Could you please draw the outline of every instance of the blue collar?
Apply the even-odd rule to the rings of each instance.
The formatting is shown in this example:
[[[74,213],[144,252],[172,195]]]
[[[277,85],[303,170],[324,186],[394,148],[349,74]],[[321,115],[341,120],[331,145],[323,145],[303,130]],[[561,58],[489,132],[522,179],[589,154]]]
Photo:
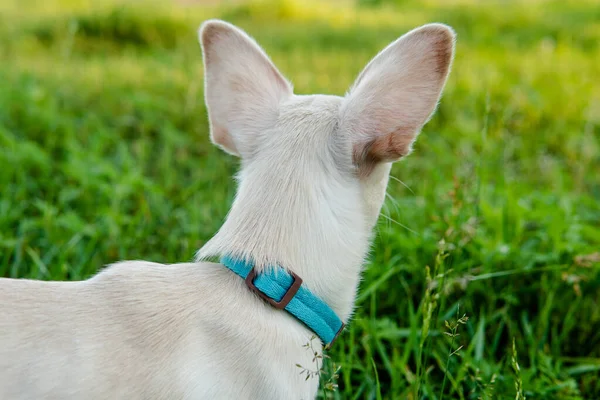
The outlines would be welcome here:
[[[329,348],[344,328],[344,324],[332,309],[322,300],[302,285],[302,279],[293,273],[289,273],[283,267],[268,268],[258,276],[254,269],[254,265],[243,260],[225,256],[221,260],[222,264],[245,280],[248,287],[267,302],[277,309],[284,309],[306,325],[320,338],[325,346]]]

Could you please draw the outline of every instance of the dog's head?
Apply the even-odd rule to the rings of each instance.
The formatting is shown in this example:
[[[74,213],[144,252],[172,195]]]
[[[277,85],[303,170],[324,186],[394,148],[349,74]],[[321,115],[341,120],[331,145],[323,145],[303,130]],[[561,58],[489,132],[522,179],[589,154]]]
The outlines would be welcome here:
[[[353,187],[352,196],[340,189],[339,202],[347,207],[361,210],[367,224],[374,225],[384,200],[391,163],[409,154],[419,132],[435,110],[452,63],[455,35],[449,27],[439,24],[425,25],[406,34],[388,46],[369,63],[344,97],[321,95],[295,95],[291,86],[255,41],[239,29],[223,21],[212,20],[204,23],[199,32],[205,63],[205,94],[209,117],[212,141],[229,153],[241,157],[242,165],[240,180],[253,178],[257,190],[296,190],[295,196],[318,196],[322,188]],[[269,188],[263,185],[268,180]],[[346,204],[353,201],[361,204]]]

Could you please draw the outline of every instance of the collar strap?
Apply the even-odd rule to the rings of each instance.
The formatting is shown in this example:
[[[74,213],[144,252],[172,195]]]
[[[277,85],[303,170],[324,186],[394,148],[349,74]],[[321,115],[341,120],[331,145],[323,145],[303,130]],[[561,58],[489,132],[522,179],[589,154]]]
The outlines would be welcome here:
[[[281,267],[268,268],[258,275],[254,269],[254,265],[243,260],[226,256],[221,259],[222,264],[245,280],[247,286],[259,296],[277,309],[284,309],[306,325],[319,337],[328,349],[342,332],[345,325],[331,308],[302,284],[302,279],[294,273],[290,273]]]

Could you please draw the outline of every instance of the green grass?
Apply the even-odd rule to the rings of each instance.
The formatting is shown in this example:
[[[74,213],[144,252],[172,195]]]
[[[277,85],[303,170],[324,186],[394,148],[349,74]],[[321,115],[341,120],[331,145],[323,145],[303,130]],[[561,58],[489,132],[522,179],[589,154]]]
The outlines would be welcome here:
[[[8,0],[0,4],[0,276],[45,279],[85,279],[105,264],[122,259],[144,259],[169,263],[188,260],[219,227],[232,200],[237,161],[210,146],[202,94],[202,62],[195,29],[204,18],[223,17],[241,26],[258,39],[300,93],[326,92],[342,95],[366,62],[388,42],[421,23],[437,21],[450,24],[459,32],[456,59],[439,111],[423,131],[412,155],[392,170],[401,183],[393,179],[372,255],[362,283],[354,320],[329,355],[341,366],[337,391],[320,395],[337,399],[523,399],[600,399],[600,156],[600,7],[593,1],[476,2],[472,1],[362,1],[362,8],[342,0],[334,3],[266,2],[210,8],[172,3],[158,7],[135,1],[125,6],[114,1],[52,0],[42,2]],[[467,314],[467,324],[452,322]]]

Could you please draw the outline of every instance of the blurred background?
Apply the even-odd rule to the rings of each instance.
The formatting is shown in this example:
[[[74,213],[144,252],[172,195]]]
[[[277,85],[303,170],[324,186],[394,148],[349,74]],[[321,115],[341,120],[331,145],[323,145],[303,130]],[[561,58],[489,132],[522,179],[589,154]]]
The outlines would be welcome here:
[[[343,95],[365,64],[383,47],[407,31],[426,22],[446,22],[458,32],[456,59],[438,112],[420,135],[413,154],[395,167],[373,251],[360,288],[355,317],[324,365],[322,399],[599,399],[600,390],[600,6],[597,1],[351,0],[323,1],[310,0],[254,1],[184,0],[159,2],[96,0],[3,0],[0,4],[0,276],[60,280],[84,280],[106,264],[125,258],[170,263],[189,260],[220,226],[234,195],[237,160],[210,146],[203,96],[203,68],[195,30],[205,18],[222,18],[240,26],[257,39],[300,94],[320,92]]]

